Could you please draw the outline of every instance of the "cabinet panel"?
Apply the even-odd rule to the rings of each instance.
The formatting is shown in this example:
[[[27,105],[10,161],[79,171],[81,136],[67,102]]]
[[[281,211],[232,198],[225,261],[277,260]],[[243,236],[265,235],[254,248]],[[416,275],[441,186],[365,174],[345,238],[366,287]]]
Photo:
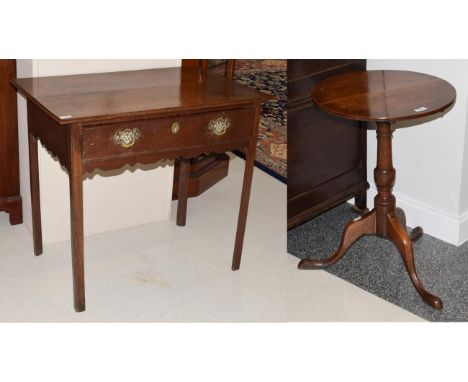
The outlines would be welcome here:
[[[366,131],[360,123],[339,118],[319,110],[308,96],[314,85],[326,77],[341,73],[365,69],[365,60],[288,60],[288,227],[291,228],[304,222],[346,200],[357,196],[359,200],[359,207],[364,209],[366,192],[368,185],[366,178]],[[289,75],[292,69],[292,76]]]

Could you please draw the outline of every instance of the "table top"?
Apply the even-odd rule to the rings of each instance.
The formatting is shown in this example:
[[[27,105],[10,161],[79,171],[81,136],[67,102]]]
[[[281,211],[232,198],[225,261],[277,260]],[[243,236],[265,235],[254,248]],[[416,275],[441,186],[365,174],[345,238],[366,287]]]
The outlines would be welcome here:
[[[349,119],[363,121],[392,122],[415,119],[445,111],[455,102],[456,90],[450,83],[437,77],[418,72],[387,70],[353,72],[331,77],[317,84],[312,93],[313,100],[320,108],[332,114]]]
[[[11,83],[23,96],[36,104],[62,125],[74,123],[86,123],[107,120],[122,120],[140,117],[174,113],[174,114],[210,110],[214,110],[218,108],[242,106],[267,100],[271,97],[219,75],[207,75],[204,79],[200,76],[197,68],[165,68],[143,70],[88,74],[15,79]]]

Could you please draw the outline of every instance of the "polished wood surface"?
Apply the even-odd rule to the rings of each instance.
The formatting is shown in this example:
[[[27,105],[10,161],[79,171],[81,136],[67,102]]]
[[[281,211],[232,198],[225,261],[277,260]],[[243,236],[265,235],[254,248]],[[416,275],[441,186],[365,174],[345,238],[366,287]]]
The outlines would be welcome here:
[[[197,158],[192,158],[190,164],[190,169],[188,191],[188,197],[197,197],[227,176],[229,165],[229,157],[224,154],[213,154],[209,156],[203,155]],[[210,60],[206,59],[182,59],[182,67],[186,68],[190,67],[194,68],[198,68],[201,74],[205,78],[210,65]],[[178,195],[178,186],[179,180],[178,176],[180,171],[179,164],[179,160],[174,160],[174,171],[172,199],[177,201]],[[235,60],[227,60],[225,63],[226,68],[225,73],[225,77],[233,80]]]
[[[28,136],[29,150],[29,159],[30,181],[31,202],[32,214],[33,241],[34,249],[34,254],[37,256],[41,255],[43,251],[42,234],[41,209],[40,204],[39,166],[38,163],[38,141],[35,135],[29,132]]]
[[[120,122],[104,126],[100,125],[87,127],[83,131],[83,158],[85,162],[104,161],[108,158],[123,157],[131,157],[137,155],[143,155],[156,146],[160,146],[160,152],[176,150],[181,146],[188,147],[208,147],[216,145],[221,141],[226,142],[243,142],[248,135],[254,116],[251,107],[243,109],[208,112],[180,116],[164,117],[139,121]],[[127,129],[138,129],[142,137],[131,147],[121,147],[113,142],[112,137],[119,131]],[[221,115],[230,120],[231,125],[222,136],[211,134],[208,130],[208,123]],[[170,129],[174,123],[178,124],[179,130],[175,133]]]
[[[35,103],[53,119],[61,125],[67,125],[74,123],[90,124],[103,122],[164,115],[199,112],[218,108],[239,107],[272,98],[218,75],[208,74],[206,79],[202,79],[198,70],[194,68],[165,68],[119,72],[15,79],[12,83],[23,96]]]
[[[226,61],[225,68],[225,74],[226,78],[230,79],[234,79],[235,69],[235,64],[236,60],[232,59],[230,59]]]
[[[289,229],[301,224],[335,206],[354,197],[356,205],[360,210],[366,209],[367,172],[366,167],[367,141],[366,130],[363,123],[342,119],[324,112],[316,106],[310,97],[311,89],[319,82],[331,76],[366,69],[366,60],[343,59],[339,60],[307,60],[288,60],[288,165],[287,212]]]
[[[6,60],[0,60],[0,211],[6,211],[9,215],[9,220],[11,224],[18,224],[22,223],[22,200],[20,194],[19,171],[18,135],[17,116],[17,97],[13,87],[10,85],[10,81],[16,77],[16,60]]]
[[[248,149],[233,256],[233,271],[239,268],[245,231],[258,131],[260,103],[269,97],[220,76],[207,76],[202,80],[197,71],[180,69],[157,69],[152,70],[14,80],[13,85],[27,98],[32,211],[33,223],[34,250],[36,255],[42,254],[42,246],[37,140],[69,171],[71,218],[71,238],[73,273],[74,302],[75,310],[79,312],[85,310],[84,245],[83,230],[83,175],[97,168],[107,170],[140,163],[153,163],[163,159],[178,159],[181,163],[178,181],[178,203],[176,223],[181,226],[186,225],[190,164],[193,159],[203,154],[220,153],[243,148]]]
[[[385,70],[373,70],[348,73],[325,80],[315,87],[312,93],[313,100],[319,107],[328,112],[344,118],[361,121],[370,121],[391,122],[411,120],[435,114],[444,111],[454,103],[456,92],[453,86],[445,80],[426,74],[408,71]]]
[[[322,260],[308,259],[302,260],[299,264],[299,269],[320,269],[335,263],[342,257],[354,242],[364,235],[376,235],[391,240],[399,251],[414,287],[426,303],[435,309],[442,309],[443,305],[441,299],[426,290],[417,274],[414,260],[412,240],[418,239],[422,234],[422,229],[417,226],[409,236],[406,230],[406,218],[402,209],[396,207],[396,199],[392,192],[396,174],[392,160],[392,133],[394,129],[393,122],[414,119],[417,112],[414,111],[415,105],[427,105],[423,116],[434,115],[447,110],[455,101],[456,93],[453,87],[444,80],[422,74],[410,72],[379,71],[358,72],[329,79],[317,85],[313,92],[315,102],[325,110],[354,119],[361,116],[369,121],[377,121],[377,165],[374,171],[375,184],[378,192],[374,200],[374,209],[346,226],[338,249],[331,257]],[[378,82],[377,78],[390,79],[385,88],[374,83],[370,78]],[[411,80],[413,78],[414,82],[399,86],[401,79]],[[398,98],[402,104],[397,104]]]
[[[82,154],[82,129],[80,125],[71,125],[69,129],[68,140],[70,162],[69,173],[70,205],[71,231],[72,265],[73,273],[74,307],[77,312],[85,311],[85,290],[84,267],[84,229],[83,225],[84,221],[83,212],[83,177]]]
[[[254,130],[247,147],[245,162],[245,169],[242,188],[240,207],[238,217],[238,222],[236,234],[236,237],[231,270],[239,270],[240,265],[246,225],[245,224],[248,211],[250,193],[254,167],[254,163],[256,155],[257,139],[258,132],[260,121],[261,110],[259,102],[258,104],[257,102],[255,112],[255,119],[253,124]]]
[[[176,224],[179,226],[185,226],[186,224],[187,201],[188,195],[189,182],[190,166],[190,159],[186,158],[181,158],[179,162],[180,164],[179,182],[178,187],[178,198],[177,213]]]

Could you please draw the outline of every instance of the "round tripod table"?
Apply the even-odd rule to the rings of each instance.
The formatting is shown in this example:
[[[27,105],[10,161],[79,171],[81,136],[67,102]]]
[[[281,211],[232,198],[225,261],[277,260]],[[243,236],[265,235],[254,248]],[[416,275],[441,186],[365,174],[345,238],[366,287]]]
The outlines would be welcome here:
[[[354,242],[364,235],[376,235],[391,240],[398,249],[415,288],[425,302],[435,309],[442,309],[442,300],[428,292],[423,286],[417,274],[414,261],[412,241],[417,240],[422,234],[422,228],[416,227],[409,235],[406,230],[406,218],[403,210],[396,207],[396,200],[392,192],[396,173],[392,163],[392,134],[395,122],[410,120],[442,113],[451,107],[455,102],[456,92],[453,86],[444,80],[427,74],[405,71],[382,70],[384,71],[360,71],[331,77],[319,83],[313,90],[312,97],[317,106],[325,111],[343,118],[361,121],[377,122],[377,166],[373,172],[378,193],[374,201],[374,209],[350,223],[345,227],[338,250],[331,256],[325,259],[304,259],[298,264],[299,269],[320,269],[337,262],[346,252]]]

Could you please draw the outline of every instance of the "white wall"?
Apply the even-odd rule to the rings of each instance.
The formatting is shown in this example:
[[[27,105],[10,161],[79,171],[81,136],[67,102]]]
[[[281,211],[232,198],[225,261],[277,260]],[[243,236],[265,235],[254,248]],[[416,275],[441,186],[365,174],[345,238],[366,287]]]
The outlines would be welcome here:
[[[173,166],[157,164],[148,166],[141,166],[131,171],[94,172],[93,178],[84,180],[84,225],[85,235],[93,234],[168,219],[170,214]],[[39,152],[40,185],[43,232],[43,241],[47,243],[70,239],[70,224],[68,175],[41,145]],[[179,66],[181,60],[48,60],[18,60],[18,77],[61,75],[151,68]],[[19,95],[19,119],[21,190],[24,202],[25,225],[31,230],[30,196],[29,188],[26,107],[24,100]]]
[[[429,234],[454,244],[460,244],[468,239],[468,228],[465,235],[462,231],[468,205],[468,175],[462,176],[468,169],[468,144],[468,136],[465,132],[467,124],[468,76],[468,60],[414,60],[368,59],[367,64],[368,69],[393,69],[418,71],[438,76],[450,82],[457,89],[457,100],[455,106],[445,116],[426,123],[407,128],[397,129],[393,136],[393,158],[397,176],[394,190],[398,205],[406,211],[408,225],[413,227],[419,224]],[[376,146],[375,131],[368,131],[368,178],[371,185],[369,205],[373,205],[373,198],[375,194],[375,186],[373,182],[373,171],[376,161]]]

